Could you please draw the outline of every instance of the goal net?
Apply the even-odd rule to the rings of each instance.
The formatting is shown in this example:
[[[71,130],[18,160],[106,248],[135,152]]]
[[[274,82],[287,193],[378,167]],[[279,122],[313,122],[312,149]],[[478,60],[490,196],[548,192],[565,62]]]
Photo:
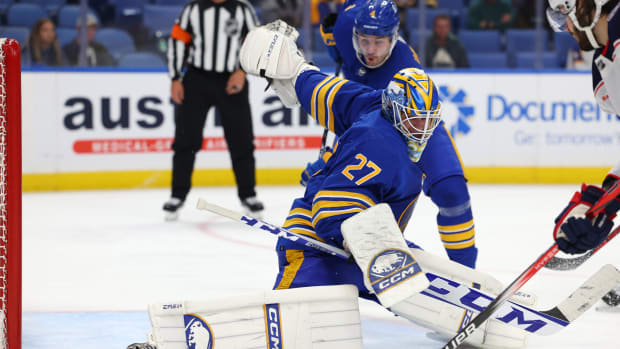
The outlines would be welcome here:
[[[0,162],[1,166],[0,177],[0,298],[1,302],[0,323],[1,328],[0,339],[0,349],[21,349],[21,187],[21,88],[20,49],[17,40],[0,38]]]

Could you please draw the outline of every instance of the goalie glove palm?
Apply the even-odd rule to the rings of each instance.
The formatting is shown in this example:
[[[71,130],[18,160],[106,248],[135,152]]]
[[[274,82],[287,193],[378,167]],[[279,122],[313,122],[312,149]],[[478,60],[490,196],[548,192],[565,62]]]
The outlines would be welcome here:
[[[605,192],[604,190],[596,186],[583,184],[581,192],[576,192],[567,206],[555,220],[554,237],[561,251],[572,254],[583,253],[596,247],[607,237],[613,226],[612,220],[615,216],[615,212],[620,208],[620,201],[616,200],[611,203],[605,208],[604,215],[597,217],[590,217],[586,216],[586,212],[598,201]]]

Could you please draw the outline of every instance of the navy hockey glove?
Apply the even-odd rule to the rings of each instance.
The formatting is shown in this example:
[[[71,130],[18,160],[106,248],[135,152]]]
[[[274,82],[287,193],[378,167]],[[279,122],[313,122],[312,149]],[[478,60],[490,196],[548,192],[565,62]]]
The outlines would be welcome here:
[[[308,162],[306,168],[301,175],[300,184],[305,187],[312,176],[322,170],[325,166],[326,161],[330,158],[332,154],[332,150],[330,147],[326,147],[325,153],[319,159],[312,163]]]
[[[583,253],[597,247],[609,234],[613,226],[612,220],[615,216],[615,212],[620,208],[620,200],[615,200],[608,205],[603,212],[606,214],[596,217],[586,217],[586,213],[601,197],[606,191],[596,186],[583,184],[580,192],[576,192],[567,206],[555,220],[554,237],[560,250],[566,253],[574,254]]]
[[[321,36],[326,47],[329,55],[334,61],[338,64],[342,62],[342,58],[337,48],[333,33],[334,26],[336,22],[338,16],[335,12],[326,16],[320,26],[320,30]]]

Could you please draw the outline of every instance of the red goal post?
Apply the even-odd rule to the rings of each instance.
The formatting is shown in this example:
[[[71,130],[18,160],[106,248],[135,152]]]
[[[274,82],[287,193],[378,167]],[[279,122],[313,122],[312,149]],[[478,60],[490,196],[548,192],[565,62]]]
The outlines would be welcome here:
[[[12,39],[0,38],[0,161],[1,165],[0,178],[0,281],[1,319],[0,349],[21,349],[21,218],[21,194],[22,190],[21,175],[21,81],[20,50],[19,43]]]

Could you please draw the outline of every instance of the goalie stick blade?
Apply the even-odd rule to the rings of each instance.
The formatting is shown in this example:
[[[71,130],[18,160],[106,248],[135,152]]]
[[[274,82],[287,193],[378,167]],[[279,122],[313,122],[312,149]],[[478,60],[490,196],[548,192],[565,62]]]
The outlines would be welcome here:
[[[613,289],[616,285],[620,284],[620,271],[610,264],[604,266],[595,274],[586,281],[574,292],[565,300],[557,306],[542,313],[559,318],[565,318],[569,323],[573,321],[589,309],[608,292]]]
[[[596,253],[604,246],[616,236],[620,233],[620,226],[617,226],[599,246],[594,249],[589,251],[582,255],[572,258],[565,258],[554,256],[545,266],[545,268],[561,271],[574,270],[587,261],[590,257]]]

